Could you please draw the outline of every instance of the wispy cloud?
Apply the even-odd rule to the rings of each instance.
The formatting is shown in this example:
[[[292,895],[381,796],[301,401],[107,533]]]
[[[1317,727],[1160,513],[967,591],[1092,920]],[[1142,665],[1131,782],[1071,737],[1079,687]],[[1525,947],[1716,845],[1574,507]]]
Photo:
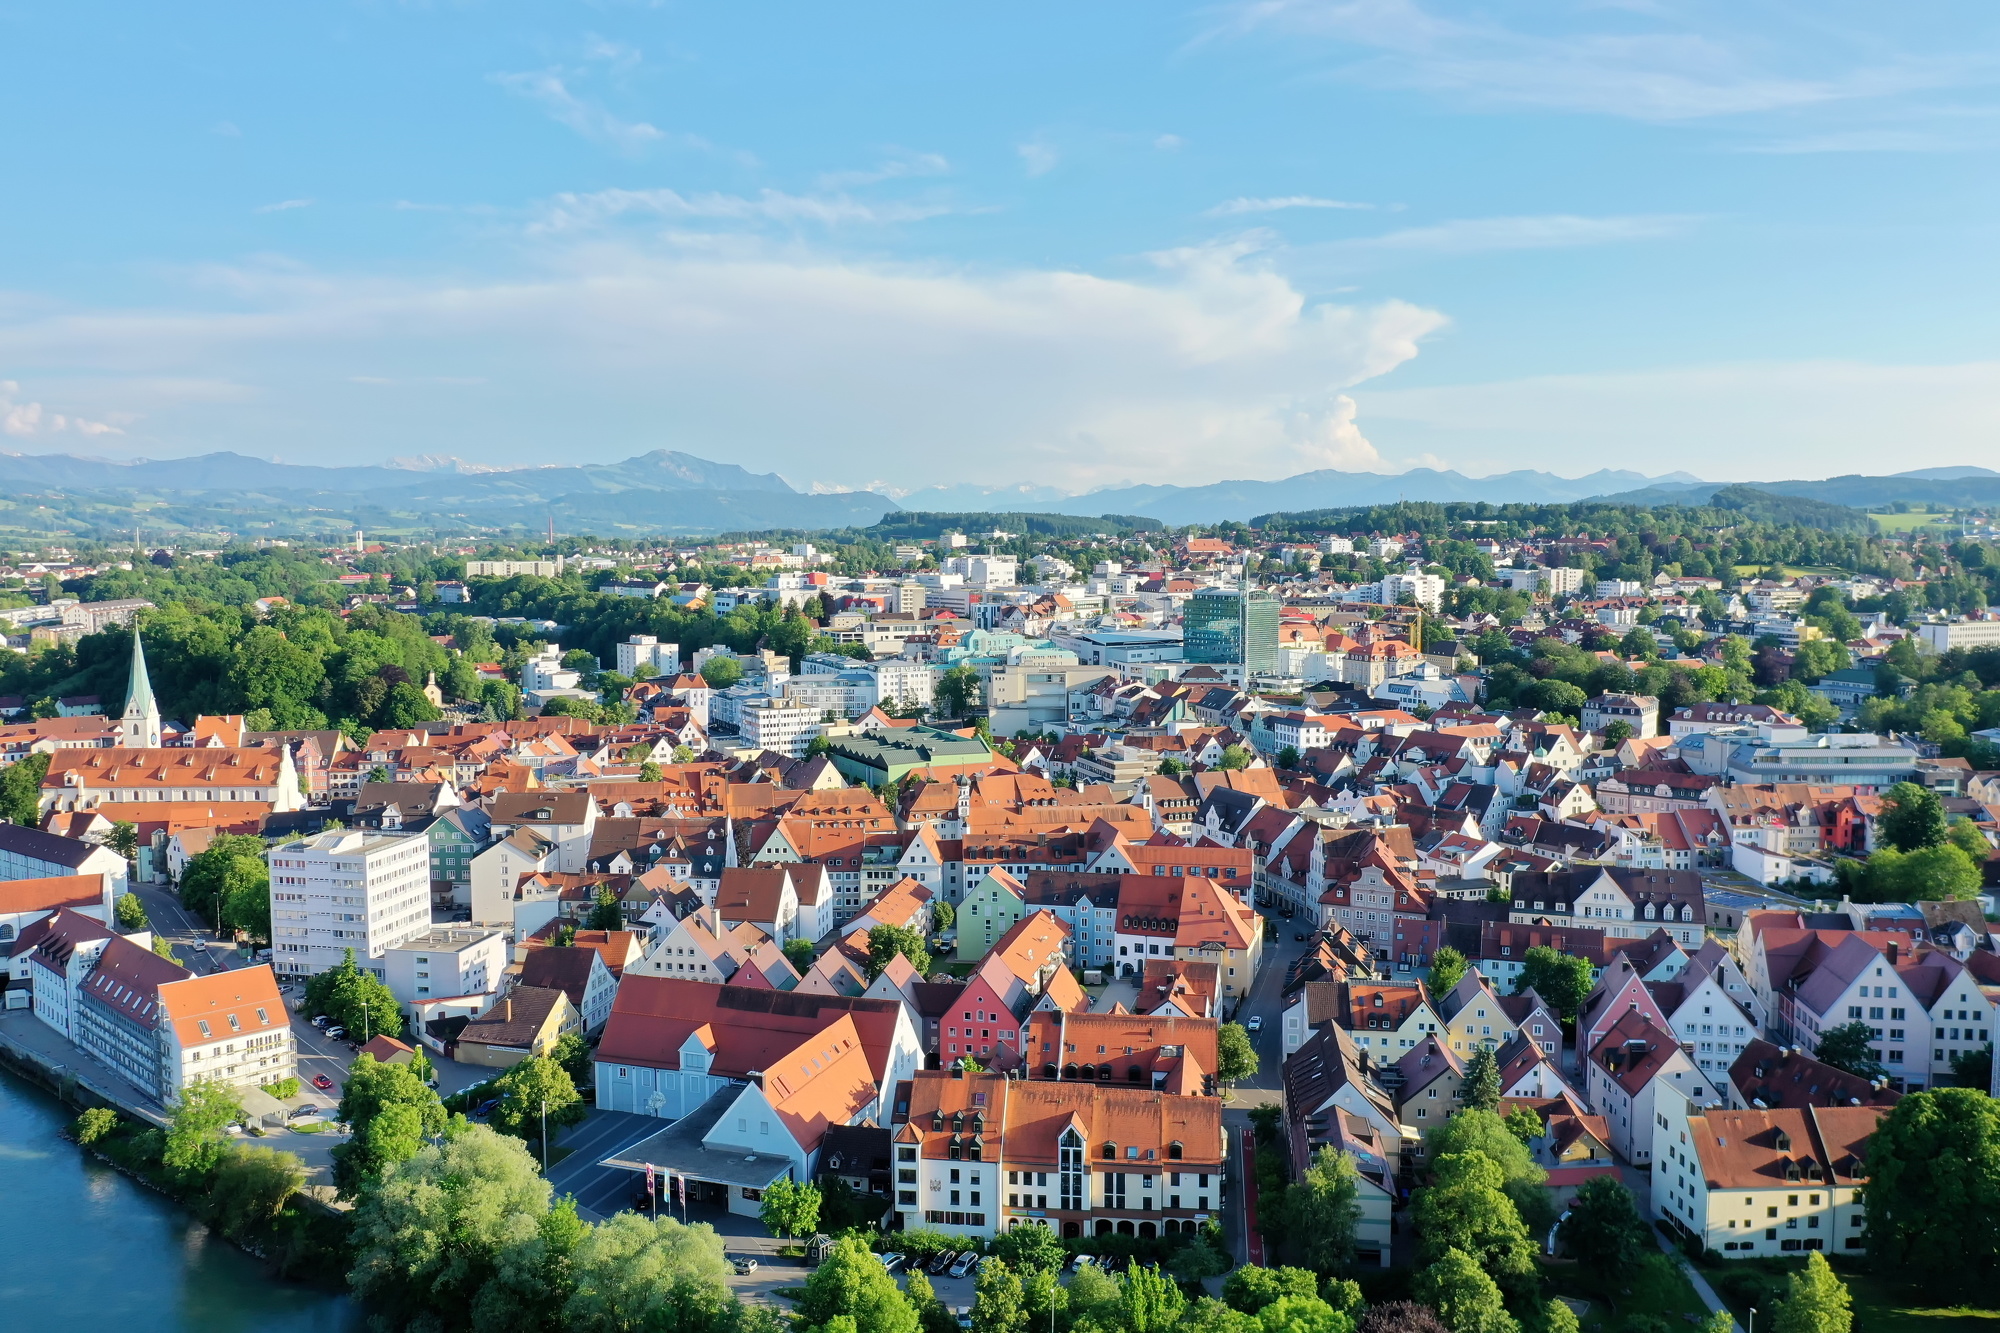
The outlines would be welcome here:
[[[865,186],[893,180],[939,176],[947,174],[951,168],[948,159],[937,153],[894,150],[873,168],[822,173],[819,184],[826,189],[841,189]]]
[[[513,94],[541,105],[551,118],[588,140],[606,144],[625,152],[634,152],[669,138],[668,133],[645,121],[621,118],[597,102],[579,95],[569,87],[565,73],[557,68],[537,71],[495,73],[491,80]]]
[[[1233,216],[1274,212],[1293,209],[1371,210],[1376,206],[1369,203],[1345,201],[1304,195],[1273,197],[1240,197],[1226,201],[1208,210],[1205,216]]]
[[[1717,0],[1691,0],[1670,6],[1628,4],[1544,10],[1539,16],[1543,32],[1505,25],[1481,10],[1456,18],[1468,5],[1417,0],[1247,0],[1232,10],[1227,32],[1266,28],[1327,40],[1342,79],[1444,94],[1476,104],[1532,107],[1661,121],[1718,117],[1879,98],[1955,84],[1991,74],[1991,60],[1966,53],[1979,43],[1931,53],[1901,53],[1889,33],[1846,28],[1810,7],[1778,36],[1744,29],[1744,7]]]
[[[1683,233],[1700,219],[1682,215],[1644,215],[1595,217],[1555,214],[1456,220],[1390,232],[1377,236],[1320,243],[1301,250],[1314,254],[1363,258],[1402,255],[1450,256],[1485,252],[1554,249],[1666,238]]]
[[[1051,171],[1058,165],[1061,156],[1056,148],[1038,140],[1018,144],[1016,150],[1023,163],[1028,177],[1039,177]]]
[[[312,206],[315,200],[307,198],[295,198],[267,204],[256,207],[253,211],[258,214],[266,214],[296,210]]]
[[[557,194],[529,230],[533,235],[546,235],[600,225],[634,214],[672,219],[783,223],[811,223],[825,226],[890,224],[923,220],[953,212],[951,206],[939,203],[860,201],[843,194],[802,195],[767,189],[753,196],[708,192],[688,193],[664,188],[645,190],[612,189],[588,193]]]

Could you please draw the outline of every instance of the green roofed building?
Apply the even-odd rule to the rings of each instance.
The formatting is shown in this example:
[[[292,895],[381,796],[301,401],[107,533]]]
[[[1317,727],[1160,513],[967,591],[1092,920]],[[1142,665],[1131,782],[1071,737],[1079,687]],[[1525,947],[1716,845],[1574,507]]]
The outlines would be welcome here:
[[[896,781],[919,768],[943,770],[982,768],[992,761],[992,752],[984,741],[928,726],[890,729],[876,734],[832,739],[827,756],[844,776],[873,787]]]

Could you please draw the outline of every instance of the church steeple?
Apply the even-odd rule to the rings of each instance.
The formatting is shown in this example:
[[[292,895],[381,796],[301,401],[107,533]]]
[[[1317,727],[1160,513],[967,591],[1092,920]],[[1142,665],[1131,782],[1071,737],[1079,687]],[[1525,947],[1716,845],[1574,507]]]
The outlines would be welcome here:
[[[133,635],[133,654],[127,700],[121,724],[121,745],[128,748],[159,748],[162,742],[160,713],[152,691],[140,634],[135,627]]]

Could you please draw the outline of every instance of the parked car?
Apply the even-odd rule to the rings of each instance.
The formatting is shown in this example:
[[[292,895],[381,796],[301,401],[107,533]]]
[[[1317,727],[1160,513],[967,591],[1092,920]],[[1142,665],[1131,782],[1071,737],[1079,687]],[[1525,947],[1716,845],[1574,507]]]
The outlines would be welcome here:
[[[940,1252],[933,1257],[927,1266],[928,1273],[934,1276],[944,1274],[956,1258],[955,1252],[947,1250]]]
[[[902,1253],[890,1252],[879,1255],[879,1259],[886,1271],[893,1273],[904,1263],[905,1257]]]
[[[325,1029],[325,1032],[328,1037],[337,1039],[346,1036],[346,1030],[343,1026],[335,1025]]]
[[[330,1020],[328,1015],[322,1014],[312,1018],[311,1022],[314,1027],[319,1028],[325,1028]]]
[[[756,1259],[747,1256],[738,1258],[733,1261],[734,1271],[740,1275],[747,1275],[758,1270],[759,1264]]]
[[[1244,1024],[1246,1031],[1253,1033],[1259,1032],[1263,1025],[1263,1017],[1259,1015],[1251,1015]]]
[[[1079,1253],[1074,1258],[1070,1266],[1073,1272],[1079,1271],[1086,1266],[1096,1265],[1098,1261],[1094,1255]]]
[[[323,1092],[331,1091],[334,1087],[333,1081],[326,1074],[317,1074],[310,1079],[313,1086]]]
[[[288,1114],[288,1118],[294,1119],[317,1115],[320,1113],[320,1108],[312,1105],[304,1105],[293,1108]]]
[[[975,1251],[968,1250],[958,1257],[949,1270],[949,1276],[956,1278],[963,1278],[969,1274],[980,1258]]]

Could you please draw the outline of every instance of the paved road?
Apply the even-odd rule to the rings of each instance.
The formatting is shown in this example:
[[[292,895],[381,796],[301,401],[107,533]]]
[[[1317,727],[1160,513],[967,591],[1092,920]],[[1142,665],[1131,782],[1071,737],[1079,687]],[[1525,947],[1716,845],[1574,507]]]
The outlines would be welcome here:
[[[185,965],[197,973],[208,974],[246,964],[240,951],[220,942],[199,918],[182,907],[175,892],[163,884],[133,884],[129,886],[144,905],[153,930],[168,939]]]
[[[1296,941],[1294,935],[1308,931],[1304,915],[1290,922],[1272,912],[1261,912],[1267,931],[1262,964],[1249,992],[1235,1015],[1236,1022],[1245,1022],[1253,1015],[1262,1017],[1263,1029],[1251,1037],[1259,1058],[1258,1074],[1237,1084],[1230,1104],[1244,1107],[1277,1101],[1282,1084],[1283,1044],[1283,983],[1292,963],[1306,951],[1310,942]]]

